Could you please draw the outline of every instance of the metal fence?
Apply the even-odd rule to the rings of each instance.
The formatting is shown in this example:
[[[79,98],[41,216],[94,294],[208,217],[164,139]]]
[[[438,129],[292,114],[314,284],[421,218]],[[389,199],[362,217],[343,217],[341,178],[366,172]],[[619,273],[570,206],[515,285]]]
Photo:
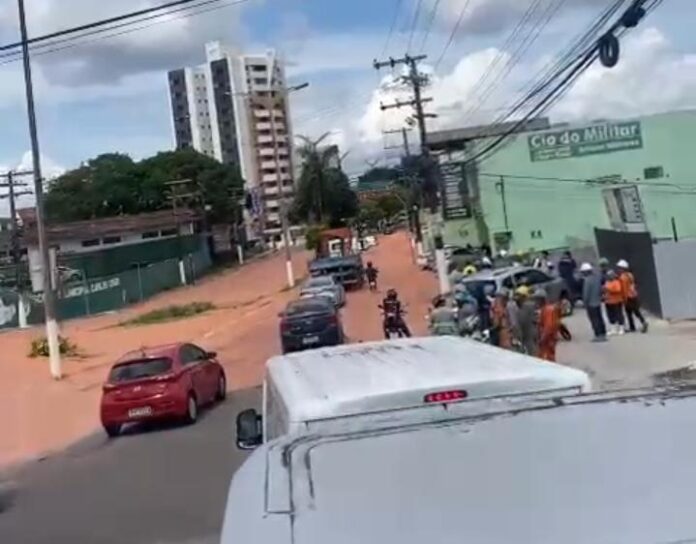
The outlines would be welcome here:
[[[153,263],[132,263],[130,269],[116,274],[92,278],[85,269],[74,269],[70,279],[62,284],[58,294],[57,309],[59,319],[64,320],[113,311],[128,305],[145,300],[163,291],[177,287],[182,284],[178,259],[170,259]],[[0,329],[19,327],[19,298],[15,290],[0,287]],[[190,283],[204,275],[213,265],[208,247],[202,246],[197,252],[187,255],[184,259],[185,280]],[[24,295],[24,306],[27,310],[27,322],[29,325],[43,323],[42,295]]]

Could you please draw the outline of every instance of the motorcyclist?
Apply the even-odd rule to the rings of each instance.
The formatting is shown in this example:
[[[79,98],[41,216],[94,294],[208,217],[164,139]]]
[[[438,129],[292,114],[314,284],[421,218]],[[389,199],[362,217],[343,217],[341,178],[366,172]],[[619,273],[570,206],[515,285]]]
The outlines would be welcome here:
[[[478,318],[478,301],[469,291],[466,287],[460,284],[455,290],[455,299],[458,309],[457,320],[458,322],[460,335],[465,336],[473,335],[477,328],[479,323]]]
[[[365,275],[369,285],[372,290],[372,288],[377,289],[377,278],[379,273],[378,269],[374,267],[372,261],[368,261],[365,270]]]
[[[447,300],[444,296],[438,295],[433,302],[433,308],[430,312],[429,317],[429,325],[430,333],[435,336],[448,335],[458,335],[459,331],[455,314],[455,309],[451,307],[447,304]]]
[[[390,332],[399,332],[402,336],[411,337],[410,331],[403,318],[404,311],[395,289],[391,288],[388,291],[380,306],[384,313],[383,327],[386,339],[390,339]]]

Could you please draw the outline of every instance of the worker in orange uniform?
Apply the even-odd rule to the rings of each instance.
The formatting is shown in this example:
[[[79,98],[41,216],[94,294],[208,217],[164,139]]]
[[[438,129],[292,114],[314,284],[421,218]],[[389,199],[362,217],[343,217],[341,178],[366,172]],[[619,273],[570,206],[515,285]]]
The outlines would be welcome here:
[[[491,307],[492,334],[491,336],[495,345],[504,349],[511,349],[513,342],[512,330],[508,308],[509,295],[507,289],[503,288],[496,293],[494,301]]]
[[[604,300],[608,319],[610,326],[609,335],[622,335],[625,333],[624,326],[624,317],[623,310],[626,299],[623,285],[615,271],[610,269],[606,275],[606,281],[604,285]]]
[[[561,318],[559,306],[550,302],[545,291],[542,289],[535,291],[534,296],[539,306],[539,348],[537,356],[545,361],[556,362],[556,348],[561,327]]]
[[[630,271],[629,265],[627,261],[622,259],[616,264],[619,272],[619,279],[623,285],[625,302],[624,306],[630,332],[636,332],[634,316],[641,322],[641,331],[645,334],[648,330],[648,324],[641,311],[635,279],[633,275]]]

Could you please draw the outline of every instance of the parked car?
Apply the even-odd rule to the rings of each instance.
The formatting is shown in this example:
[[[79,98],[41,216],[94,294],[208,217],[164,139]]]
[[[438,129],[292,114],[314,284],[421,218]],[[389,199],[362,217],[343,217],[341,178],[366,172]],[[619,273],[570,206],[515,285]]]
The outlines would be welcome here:
[[[562,315],[567,316],[573,313],[573,300],[565,282],[562,278],[550,275],[536,268],[535,267],[507,267],[489,270],[483,270],[471,276],[465,278],[461,281],[472,293],[488,285],[493,286],[496,291],[502,288],[513,290],[522,285],[528,285],[532,290],[542,288],[546,291],[550,301],[561,305]]]
[[[280,333],[283,354],[306,349],[343,344],[345,339],[344,333],[338,309],[331,301],[323,297],[317,297],[297,300],[289,303],[285,310],[280,315]]]
[[[300,294],[301,298],[310,298],[316,296],[328,296],[336,306],[343,306],[346,300],[344,287],[337,282],[332,276],[319,276],[309,278],[304,284],[301,289]]]
[[[117,436],[125,424],[167,419],[181,419],[194,424],[198,417],[200,407],[224,399],[226,395],[226,378],[224,370],[218,361],[216,352],[208,352],[193,344],[178,343],[152,348],[146,348],[126,354],[113,366],[104,385],[101,403],[101,423],[106,433],[111,437]]]
[[[312,277],[331,276],[339,283],[346,288],[362,288],[364,281],[364,269],[362,259],[359,254],[351,254],[344,257],[333,257],[316,259],[309,264],[309,272]]]

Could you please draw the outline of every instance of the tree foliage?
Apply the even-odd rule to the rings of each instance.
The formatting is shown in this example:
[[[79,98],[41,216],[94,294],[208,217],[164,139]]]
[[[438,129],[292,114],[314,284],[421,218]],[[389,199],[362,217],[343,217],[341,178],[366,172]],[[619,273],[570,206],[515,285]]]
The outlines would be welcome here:
[[[127,155],[115,153],[101,155],[64,174],[52,182],[48,189],[45,202],[47,215],[50,221],[62,222],[114,216],[124,214],[135,214],[166,209],[171,205],[167,197],[170,191],[167,182],[177,180],[189,179],[193,183],[184,191],[196,194],[195,202],[188,204],[198,206],[204,203],[211,206],[210,219],[214,222],[232,223],[239,218],[237,206],[243,187],[243,181],[236,167],[221,164],[215,160],[190,149],[160,153],[136,163]]]
[[[314,223],[327,224],[331,227],[343,226],[348,219],[355,217],[358,211],[358,202],[356,194],[350,187],[348,178],[342,170],[332,163],[335,158],[335,148],[320,148],[319,144],[327,135],[314,142],[305,139],[305,144],[300,148],[299,153],[303,161],[303,165],[292,209],[294,219],[307,223]]]

